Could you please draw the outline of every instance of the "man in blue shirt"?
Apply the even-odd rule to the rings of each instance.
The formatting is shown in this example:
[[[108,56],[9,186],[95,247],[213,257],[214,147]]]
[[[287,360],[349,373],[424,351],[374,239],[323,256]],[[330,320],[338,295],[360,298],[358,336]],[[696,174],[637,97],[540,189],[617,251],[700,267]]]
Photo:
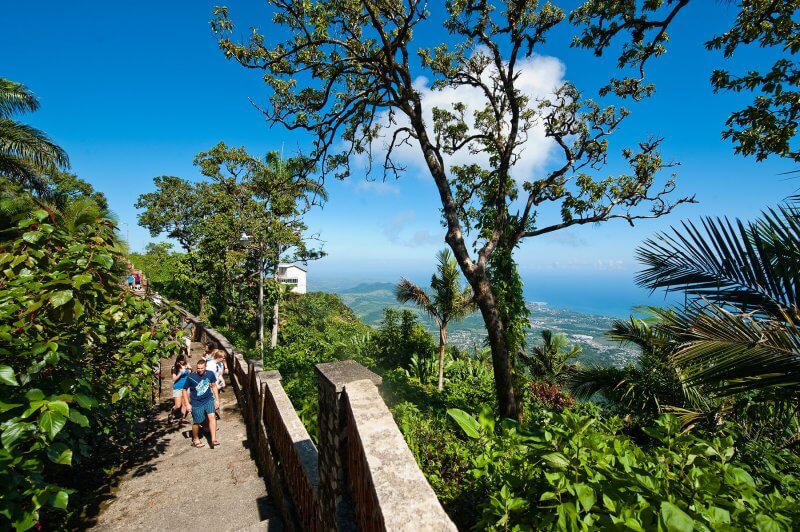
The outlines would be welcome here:
[[[183,387],[183,394],[188,404],[188,411],[192,414],[193,422],[192,430],[193,440],[192,445],[199,448],[205,445],[199,437],[200,425],[208,419],[209,429],[212,440],[212,448],[219,445],[216,435],[216,426],[215,409],[219,404],[219,397],[215,373],[206,370],[206,361],[203,357],[196,361],[196,370],[187,377]]]

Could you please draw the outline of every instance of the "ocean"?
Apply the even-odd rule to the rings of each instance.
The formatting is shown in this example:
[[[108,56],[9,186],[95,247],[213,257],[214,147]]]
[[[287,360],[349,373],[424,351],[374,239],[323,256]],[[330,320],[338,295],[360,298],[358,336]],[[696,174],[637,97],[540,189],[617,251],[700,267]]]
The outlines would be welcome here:
[[[663,290],[651,294],[649,290],[638,287],[633,281],[633,273],[590,275],[546,272],[542,274],[523,274],[524,294],[526,301],[543,303],[552,308],[565,309],[583,313],[616,318],[627,318],[637,306],[669,306],[683,302],[683,298],[677,294],[666,295]]]

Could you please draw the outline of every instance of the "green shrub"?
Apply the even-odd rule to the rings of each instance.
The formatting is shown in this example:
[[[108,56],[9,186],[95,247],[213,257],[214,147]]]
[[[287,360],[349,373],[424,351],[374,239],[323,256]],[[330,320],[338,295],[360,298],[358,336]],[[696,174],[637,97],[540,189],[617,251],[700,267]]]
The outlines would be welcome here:
[[[372,336],[371,349],[375,359],[382,368],[393,369],[398,367],[409,368],[415,355],[419,361],[426,361],[432,357],[438,348],[432,337],[419,322],[417,316],[408,309],[398,310],[387,307],[384,311],[384,316],[380,326]]]
[[[467,528],[479,518],[479,503],[485,495],[480,488],[482,483],[473,479],[468,475],[471,465],[470,458],[481,451],[480,441],[464,439],[453,430],[452,424],[446,417],[429,412],[423,414],[416,405],[404,401],[392,408],[392,412],[418,464],[436,493],[444,508],[459,528]]]
[[[264,365],[266,369],[278,369],[282,376],[282,384],[312,438],[316,440],[317,426],[317,390],[315,364],[340,360],[353,359],[369,367],[374,365],[368,354],[370,342],[371,329],[360,321],[351,310],[335,294],[319,293],[311,293],[302,295],[293,295],[286,300],[281,311],[282,317],[277,347],[264,352]]]
[[[133,424],[151,405],[155,366],[177,346],[171,324],[176,323],[175,316],[122,289],[124,262],[110,223],[102,220],[74,235],[48,223],[48,212],[36,211],[18,224],[19,234],[0,244],[0,527],[26,530],[42,520],[51,529],[57,529],[65,514],[56,512],[76,507],[69,497],[91,469],[101,465],[104,452],[118,455],[120,445],[133,435]]]
[[[706,438],[680,431],[680,422],[672,415],[660,416],[655,426],[643,429],[652,441],[642,447],[621,433],[622,423],[618,418],[602,418],[595,407],[585,406],[579,409],[547,414],[541,428],[531,431],[508,419],[496,424],[491,412],[485,412],[477,419],[460,410],[448,411],[469,437],[482,443],[484,450],[472,458],[471,476],[488,486],[490,495],[481,506],[481,517],[476,526],[482,529],[565,530],[615,529],[638,530],[789,530],[800,518],[796,495],[775,482],[774,473],[764,476],[759,464],[749,464],[737,456],[733,436],[712,435]],[[790,486],[796,486],[797,480],[792,477]]]

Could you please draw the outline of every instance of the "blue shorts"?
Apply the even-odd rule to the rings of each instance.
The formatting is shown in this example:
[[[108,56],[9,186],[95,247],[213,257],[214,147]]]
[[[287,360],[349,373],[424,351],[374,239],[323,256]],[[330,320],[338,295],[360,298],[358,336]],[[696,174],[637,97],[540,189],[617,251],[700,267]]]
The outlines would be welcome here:
[[[203,423],[206,419],[206,415],[214,415],[215,411],[215,402],[213,398],[212,399],[199,404],[191,403],[192,409],[192,416],[194,424],[199,424]]]

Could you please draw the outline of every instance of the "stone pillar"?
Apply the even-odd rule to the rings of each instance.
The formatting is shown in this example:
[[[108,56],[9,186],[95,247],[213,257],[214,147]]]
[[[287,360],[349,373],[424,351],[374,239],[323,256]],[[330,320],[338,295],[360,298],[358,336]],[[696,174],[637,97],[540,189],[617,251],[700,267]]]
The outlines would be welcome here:
[[[356,530],[356,521],[346,482],[344,466],[346,453],[346,429],[341,402],[343,389],[349,383],[367,379],[377,386],[381,383],[382,378],[352,360],[315,365],[318,376],[318,397],[319,401],[318,424],[319,474],[320,475],[319,498],[322,531],[347,531]]]
[[[257,359],[250,359],[248,362],[248,382],[246,394],[247,399],[244,414],[249,428],[253,431],[251,435],[255,434],[258,424],[258,416],[261,400],[260,394],[261,390],[260,382],[258,378],[259,373],[263,371],[263,363]]]

